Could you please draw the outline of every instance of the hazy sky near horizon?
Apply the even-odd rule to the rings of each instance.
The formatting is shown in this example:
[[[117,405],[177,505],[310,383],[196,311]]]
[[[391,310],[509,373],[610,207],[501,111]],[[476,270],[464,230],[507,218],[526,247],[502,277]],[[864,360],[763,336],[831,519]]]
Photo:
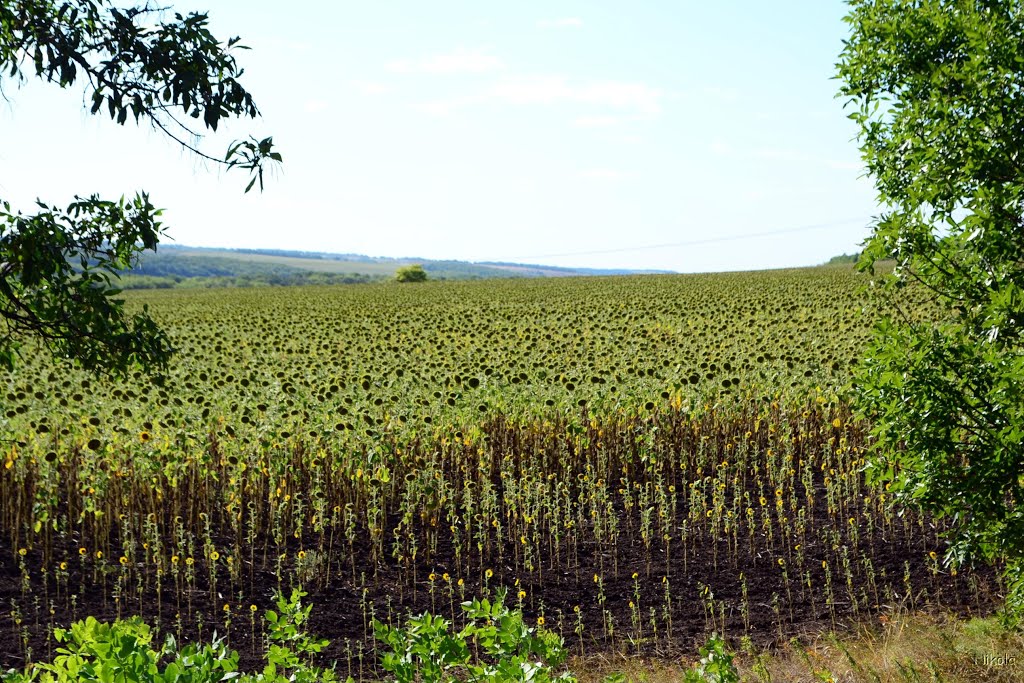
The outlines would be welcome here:
[[[272,134],[286,162],[262,193],[243,194],[246,176],[208,166],[149,128],[121,127],[84,109],[82,91],[29,81],[24,87],[2,81],[6,102],[0,101],[0,197],[27,211],[36,197],[63,206],[77,193],[115,197],[144,189],[161,208],[172,239],[186,245],[276,248],[468,260],[502,260],[572,266],[667,269],[683,272],[769,268],[815,264],[858,247],[877,208],[871,181],[864,177],[856,142],[833,76],[847,28],[841,0],[608,2],[595,0],[502,3],[389,1],[284,3],[252,0],[173,2],[176,11],[209,9],[213,30],[224,39],[238,34],[252,50],[239,53],[247,85],[265,118],[232,126],[204,140],[202,148],[219,157],[235,136]]]

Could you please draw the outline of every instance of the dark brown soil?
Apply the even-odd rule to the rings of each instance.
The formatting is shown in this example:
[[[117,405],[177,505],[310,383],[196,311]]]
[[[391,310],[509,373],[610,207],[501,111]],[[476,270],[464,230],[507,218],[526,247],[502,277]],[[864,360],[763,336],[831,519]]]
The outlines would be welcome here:
[[[680,551],[667,562],[670,583],[666,592],[664,555],[648,568],[637,541],[621,543],[617,574],[608,551],[603,558],[592,548],[579,548],[579,571],[545,568],[541,575],[517,575],[510,566],[495,566],[487,583],[492,594],[498,586],[510,587],[509,603],[516,603],[518,590],[526,591],[523,608],[532,620],[543,611],[547,628],[560,632],[574,651],[610,649],[667,656],[690,652],[713,630],[724,631],[733,639],[747,634],[757,645],[769,645],[795,635],[830,629],[852,619],[872,619],[896,609],[943,609],[966,615],[990,613],[1000,598],[992,569],[934,573],[925,551],[907,531],[898,526],[893,534],[877,533],[872,544],[860,547],[874,568],[874,588],[859,561],[854,569],[854,589],[862,604],[852,605],[843,577],[833,577],[834,606],[827,606],[820,552],[813,544],[803,550],[807,559],[800,573],[810,572],[813,591],[793,581],[787,590],[779,564],[770,550],[750,557],[741,551],[738,561],[730,557],[725,542],[718,542],[717,569],[714,546],[705,544],[690,550],[685,563]],[[231,647],[239,651],[244,668],[257,668],[262,662],[262,612],[270,607],[279,582],[272,571],[261,569],[229,589],[227,576],[218,577],[220,595],[211,596],[208,578],[200,575],[177,603],[172,581],[166,577],[159,606],[155,590],[128,590],[119,603],[112,590],[119,567],[112,561],[106,581],[93,582],[94,561],[70,562],[59,593],[52,573],[45,578],[32,551],[21,558],[28,576],[26,583],[14,550],[0,543],[0,668],[21,667],[29,650],[33,659],[47,659],[55,645],[49,633],[89,614],[103,620],[139,614],[163,633],[191,639],[227,634]],[[453,609],[459,624],[459,602],[485,592],[479,577],[464,577],[464,587],[444,581],[443,573],[457,566],[450,549],[439,548],[439,562],[417,568],[416,591],[395,562],[371,563],[365,550],[356,547],[357,580],[352,580],[349,556],[337,557],[342,569],[308,584],[305,602],[314,604],[311,631],[332,640],[322,659],[326,665],[336,662],[340,672],[368,668],[374,658],[371,619],[398,621],[403,615],[431,610],[450,617]],[[69,542],[55,555],[78,556],[76,544]],[[602,575],[604,603],[593,576]],[[226,627],[225,603],[230,606],[230,628]],[[250,606],[258,605],[254,629]],[[431,598],[429,575],[435,573]],[[579,635],[576,607],[583,626]],[[609,614],[614,631],[606,630]]]

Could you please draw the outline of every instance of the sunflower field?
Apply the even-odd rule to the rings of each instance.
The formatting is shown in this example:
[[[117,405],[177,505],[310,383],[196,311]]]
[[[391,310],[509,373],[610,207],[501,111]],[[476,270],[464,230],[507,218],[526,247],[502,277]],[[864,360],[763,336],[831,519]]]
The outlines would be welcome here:
[[[531,621],[563,636],[572,649],[664,653],[687,650],[712,631],[768,645],[813,628],[882,617],[891,609],[937,605],[965,612],[990,610],[1001,589],[991,570],[954,572],[943,567],[942,522],[893,508],[883,482],[869,482],[862,473],[869,428],[854,418],[843,394],[875,320],[862,277],[843,268],[821,268],[757,273],[144,292],[130,293],[131,306],[147,305],[178,348],[168,376],[118,382],[80,372],[26,346],[17,371],[3,377],[0,456],[0,669],[51,655],[54,631],[89,615],[104,620],[141,614],[159,632],[182,638],[225,636],[244,658],[262,652],[272,594],[301,587],[315,605],[313,629],[332,641],[322,657],[357,676],[376,660],[373,623],[396,624],[427,610],[458,622],[463,602],[504,592]]]

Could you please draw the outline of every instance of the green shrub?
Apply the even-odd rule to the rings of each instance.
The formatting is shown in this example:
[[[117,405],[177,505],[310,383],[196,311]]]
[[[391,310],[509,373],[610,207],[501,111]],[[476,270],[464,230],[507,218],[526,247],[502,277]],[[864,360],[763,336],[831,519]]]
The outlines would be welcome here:
[[[699,649],[701,657],[691,670],[687,671],[685,677],[685,683],[739,683],[740,679],[738,671],[733,661],[734,657],[726,648],[724,639],[713,633],[705,645]]]
[[[76,683],[84,681],[107,683],[334,683],[337,679],[333,670],[316,667],[313,660],[329,643],[304,631],[312,608],[301,603],[305,593],[295,588],[289,598],[276,595],[277,611],[268,610],[265,615],[270,643],[263,672],[252,674],[238,673],[238,655],[215,636],[211,644],[178,646],[172,636],[158,649],[153,648],[151,628],[137,617],[106,624],[89,617],[55,633],[60,646],[52,663],[36,663],[22,673],[11,670],[0,674],[1,683]],[[449,620],[427,613],[408,619],[404,627],[391,627],[374,619],[375,636],[391,649],[381,655],[381,666],[393,676],[393,683],[576,683],[569,671],[555,672],[569,657],[562,638],[551,631],[527,625],[521,612],[504,607],[505,592],[500,590],[494,602],[476,599],[462,604],[468,625],[453,634]],[[739,683],[738,673],[723,640],[714,634],[700,651],[701,659],[685,676],[685,683]],[[608,683],[624,680],[622,676],[611,676]]]
[[[414,265],[404,266],[398,269],[395,276],[396,280],[401,283],[416,282],[422,282],[427,280],[427,274],[422,265]]]
[[[238,654],[226,648],[223,640],[217,639],[205,646],[187,645],[179,649],[173,638],[169,638],[160,649],[153,649],[151,629],[137,617],[108,624],[89,617],[83,621],[75,622],[69,630],[57,629],[54,637],[61,645],[51,663],[35,664],[22,674],[11,671],[3,676],[4,683],[26,683],[39,680],[43,683],[77,683],[81,681],[98,681],[102,683],[136,682],[141,683],[210,683],[229,680],[239,675],[237,671]]]
[[[261,677],[254,678],[253,681],[290,681],[294,683],[313,683],[317,681],[336,681],[334,673],[314,666],[313,659],[329,644],[328,640],[308,635],[304,628],[313,607],[301,605],[301,598],[307,594],[299,589],[293,589],[289,600],[278,592],[275,601],[279,611],[267,610],[265,617],[270,627],[269,635],[270,645],[266,654],[267,664]]]
[[[452,634],[448,620],[427,613],[409,619],[404,628],[391,627],[374,620],[375,636],[391,648],[382,658],[382,666],[394,676],[395,683],[451,683],[457,681],[468,683],[508,683],[517,682],[548,683],[554,681],[571,682],[575,680],[568,671],[555,675],[554,670],[565,662],[567,654],[561,637],[544,629],[526,626],[521,612],[508,610],[503,604],[504,592],[500,592],[495,602],[477,599],[461,604],[469,622],[461,631]]]
[[[223,640],[215,637],[212,643],[204,646],[190,644],[179,648],[173,637],[168,637],[161,648],[153,649],[151,628],[136,617],[108,624],[99,622],[93,617],[74,623],[69,630],[57,629],[54,635],[60,645],[52,663],[33,664],[23,674],[12,670],[0,676],[2,683],[77,683],[85,681],[104,683],[219,683],[233,680],[237,683],[331,683],[336,680],[335,672],[314,667],[311,660],[328,642],[309,636],[303,629],[311,608],[301,606],[301,598],[306,594],[294,589],[289,600],[280,594],[275,598],[279,612],[266,612],[271,644],[266,654],[267,663],[262,673],[252,675],[238,673],[238,653],[228,649]]]

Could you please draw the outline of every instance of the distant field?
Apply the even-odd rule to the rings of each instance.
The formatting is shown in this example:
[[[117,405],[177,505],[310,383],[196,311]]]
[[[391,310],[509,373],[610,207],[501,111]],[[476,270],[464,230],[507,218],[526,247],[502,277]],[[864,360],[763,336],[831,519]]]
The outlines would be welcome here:
[[[408,611],[431,610],[450,616],[464,598],[510,588],[510,600],[580,649],[670,654],[688,650],[712,629],[763,644],[901,607],[986,611],[999,591],[987,570],[949,575],[940,566],[942,523],[893,510],[883,487],[862,477],[868,427],[854,419],[841,394],[874,322],[859,276],[844,267],[719,275],[586,278],[130,293],[131,306],[148,305],[180,349],[166,383],[112,383],[26,353],[18,372],[7,376],[0,475],[0,529],[10,541],[0,552],[0,652],[46,651],[48,628],[81,616],[141,613],[167,633],[191,637],[217,630],[248,658],[263,628],[249,607],[267,608],[272,588],[302,583],[315,604],[313,629],[333,641],[328,657],[358,669],[372,646],[371,617],[395,621]]]

